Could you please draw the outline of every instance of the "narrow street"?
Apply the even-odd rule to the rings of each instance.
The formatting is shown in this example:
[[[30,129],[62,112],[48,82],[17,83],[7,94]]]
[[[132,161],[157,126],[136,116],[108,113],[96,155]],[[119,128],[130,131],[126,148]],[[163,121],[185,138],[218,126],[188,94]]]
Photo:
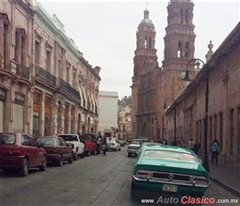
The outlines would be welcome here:
[[[140,200],[132,200],[130,195],[131,179],[130,171],[134,158],[128,158],[127,155],[126,146],[119,152],[108,152],[106,156],[101,155],[86,157],[83,159],[79,159],[72,164],[65,163],[62,168],[51,166],[44,172],[37,171],[32,170],[27,177],[19,177],[16,173],[4,174],[0,170],[0,205],[3,206],[72,206],[122,206],[153,205],[155,204],[146,204],[140,203]],[[238,199],[238,198],[214,183],[212,183],[208,191],[206,192],[205,197],[220,199]],[[229,204],[218,204],[222,206],[229,205]],[[239,204],[230,204],[236,206]]]

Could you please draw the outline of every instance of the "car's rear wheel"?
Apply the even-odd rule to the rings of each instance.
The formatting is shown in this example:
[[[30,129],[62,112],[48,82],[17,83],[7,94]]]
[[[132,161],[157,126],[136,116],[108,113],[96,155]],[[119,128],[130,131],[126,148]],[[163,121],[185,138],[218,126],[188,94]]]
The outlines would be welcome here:
[[[73,158],[71,154],[70,157],[68,161],[68,163],[72,163],[71,164],[73,163]]]
[[[77,150],[75,154],[74,152],[73,154],[72,157],[73,155],[73,160],[77,160],[78,155],[77,154]]]
[[[85,156],[85,154],[83,153],[79,156],[82,158],[86,157]]]
[[[45,155],[41,166],[39,166],[39,170],[41,171],[45,171],[47,167],[47,159]]]
[[[22,167],[20,168],[20,172],[21,176],[27,176],[29,172],[29,163],[28,159],[25,158],[23,161]]]
[[[90,156],[91,155],[90,148],[87,152],[87,156]]]
[[[63,158],[62,156],[59,158],[58,165],[60,167],[64,166],[63,165]]]

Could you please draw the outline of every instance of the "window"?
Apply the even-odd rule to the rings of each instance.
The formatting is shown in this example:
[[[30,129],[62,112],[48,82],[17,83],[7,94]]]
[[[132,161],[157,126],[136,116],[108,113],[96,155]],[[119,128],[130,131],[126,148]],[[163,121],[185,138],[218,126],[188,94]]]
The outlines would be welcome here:
[[[220,151],[222,151],[223,147],[223,113],[220,113],[219,116],[219,128],[218,126],[219,130],[219,135],[220,147]]]
[[[234,132],[234,109],[230,110],[230,146],[229,144],[230,148],[230,153],[233,154],[233,146]]]
[[[184,19],[183,16],[183,9],[181,9],[180,12],[180,21],[182,24]]]
[[[35,41],[35,67],[38,67],[39,66],[40,52],[40,43],[37,41]]]
[[[24,96],[23,96],[19,94],[15,94],[15,102],[13,103],[18,104],[19,104],[23,105],[24,103]]]
[[[6,69],[6,60],[8,48],[9,46],[8,47],[9,42],[7,40],[8,26],[7,24],[4,24],[3,40],[3,48],[4,62],[4,66]]]
[[[188,58],[189,56],[189,42],[186,42],[185,45],[185,57]]]
[[[46,64],[46,71],[47,69],[50,73],[51,69],[51,53],[48,49],[47,51],[47,55]]]
[[[181,58],[182,54],[182,43],[180,40],[178,43],[178,49],[177,54],[178,58]]]
[[[24,64],[26,60],[26,56],[27,52],[25,46],[26,41],[26,37],[25,30],[23,29],[16,29],[15,36],[15,55],[14,59],[16,60],[17,64],[21,65],[25,65]]]

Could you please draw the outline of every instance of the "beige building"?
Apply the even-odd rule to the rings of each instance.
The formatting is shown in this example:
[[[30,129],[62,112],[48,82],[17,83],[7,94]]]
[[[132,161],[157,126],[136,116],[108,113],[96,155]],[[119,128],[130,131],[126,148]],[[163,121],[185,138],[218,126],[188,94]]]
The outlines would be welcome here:
[[[0,1],[0,68],[0,131],[5,131],[24,132],[37,135],[49,135],[61,133],[74,133],[97,132],[98,128],[99,108],[99,83],[101,79],[99,75],[100,67],[92,67],[78,49],[73,40],[68,37],[64,30],[64,26],[56,15],[50,16],[44,8],[38,3],[31,4],[30,1]]]
[[[131,108],[129,106],[125,106],[127,107],[121,108],[118,111],[118,125],[117,134],[116,134],[119,139],[123,139],[126,140],[131,138]]]

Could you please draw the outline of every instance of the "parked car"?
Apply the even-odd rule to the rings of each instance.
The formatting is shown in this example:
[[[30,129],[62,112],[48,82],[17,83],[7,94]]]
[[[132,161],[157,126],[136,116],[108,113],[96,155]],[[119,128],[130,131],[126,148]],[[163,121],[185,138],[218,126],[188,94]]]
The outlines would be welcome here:
[[[79,157],[84,158],[85,154],[84,156],[84,143],[82,143],[78,134],[59,134],[58,136],[63,138],[66,142],[67,143],[71,143],[72,145],[72,155],[74,160],[77,160],[78,156],[81,156]]]
[[[46,152],[44,148],[40,147],[36,140],[31,136],[27,134],[19,133],[0,133],[0,169],[6,170],[11,169],[16,169],[21,172],[19,173],[23,176],[27,176],[30,168],[34,168],[38,167],[41,171],[45,171],[45,170],[47,166],[47,156]]]
[[[121,146],[124,147],[125,145],[125,144],[124,140],[120,139],[118,140]]]
[[[94,133],[86,133],[82,135],[87,135],[91,137],[92,141],[92,142],[97,143],[97,140],[99,135],[98,135]]]
[[[128,157],[135,156],[137,156],[138,150],[141,146],[142,144],[141,140],[133,140],[135,141],[131,141],[133,142],[129,144],[127,149],[128,155]]]
[[[118,140],[117,140],[113,137],[108,137],[106,138],[107,146],[108,150],[112,150],[119,151],[121,150],[121,146]]]
[[[64,161],[68,161],[68,163],[73,163],[72,148],[72,144],[67,144],[62,137],[54,136],[42,136],[44,137],[39,137],[37,138],[37,142],[46,150],[47,154],[47,162],[50,163],[55,163],[59,166],[62,167]]]
[[[93,142],[91,136],[87,134],[85,134],[80,137],[81,140],[84,144],[85,146],[85,150],[84,152],[87,156],[91,156],[89,155],[92,154],[96,155],[97,153],[97,146],[95,142]]]
[[[203,167],[199,158],[192,150],[185,148],[167,145],[157,144],[145,144],[139,152],[138,157],[134,164],[132,172],[132,176],[131,195],[135,197],[144,193],[150,192],[152,195],[154,191],[159,195],[166,193],[169,194],[187,195],[191,196],[202,197],[210,184],[210,180],[208,172]]]

